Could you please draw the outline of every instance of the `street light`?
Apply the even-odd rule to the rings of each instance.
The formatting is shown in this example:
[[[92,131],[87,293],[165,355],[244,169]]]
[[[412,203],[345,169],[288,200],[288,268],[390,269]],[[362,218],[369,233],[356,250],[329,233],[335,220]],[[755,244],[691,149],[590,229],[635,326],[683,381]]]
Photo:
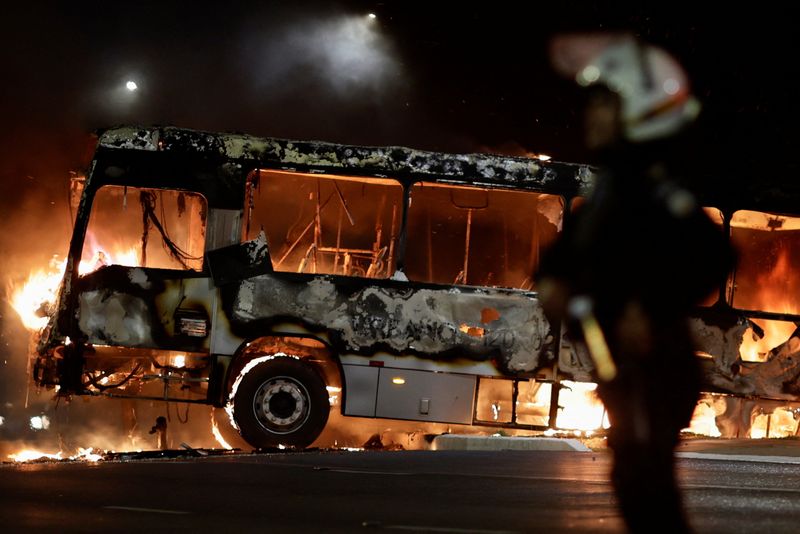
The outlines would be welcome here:
[[[138,89],[138,85],[134,81],[130,80],[125,84],[126,89],[131,92],[133,92],[137,90]]]

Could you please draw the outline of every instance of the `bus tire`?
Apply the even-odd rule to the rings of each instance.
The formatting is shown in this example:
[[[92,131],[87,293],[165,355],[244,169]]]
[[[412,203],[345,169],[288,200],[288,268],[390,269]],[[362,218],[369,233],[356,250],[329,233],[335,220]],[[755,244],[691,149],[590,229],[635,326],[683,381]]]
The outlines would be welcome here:
[[[330,405],[325,382],[313,368],[297,359],[286,357],[279,357],[258,364],[243,377],[233,399],[233,415],[242,436],[249,444],[257,448],[271,448],[281,446],[296,448],[306,448],[320,435],[328,420]]]

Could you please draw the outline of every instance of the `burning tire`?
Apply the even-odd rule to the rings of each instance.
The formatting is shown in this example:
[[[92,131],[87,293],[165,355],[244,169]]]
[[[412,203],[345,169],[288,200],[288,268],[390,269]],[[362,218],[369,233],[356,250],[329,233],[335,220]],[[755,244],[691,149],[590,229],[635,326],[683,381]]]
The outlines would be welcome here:
[[[211,420],[212,434],[218,446],[224,448],[228,448],[244,450],[248,450],[252,446],[243,439],[237,428],[233,424],[230,417],[225,409],[221,408],[212,408],[211,415]]]
[[[311,367],[294,358],[279,357],[258,364],[243,376],[234,397],[233,415],[243,438],[254,447],[262,448],[282,446],[298,448],[307,447],[318,437],[327,423],[330,407],[326,385],[321,376]]]

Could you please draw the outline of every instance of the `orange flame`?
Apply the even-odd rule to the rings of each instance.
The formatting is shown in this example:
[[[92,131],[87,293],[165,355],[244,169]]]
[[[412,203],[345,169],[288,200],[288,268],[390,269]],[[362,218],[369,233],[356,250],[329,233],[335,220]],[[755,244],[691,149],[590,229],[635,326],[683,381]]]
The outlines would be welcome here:
[[[706,394],[699,401],[693,416],[690,426],[682,431],[706,436],[717,437],[722,436],[721,427],[717,425],[717,419],[724,415],[731,400],[738,401],[746,411],[741,414],[734,413],[733,417],[740,427],[736,435],[742,438],[746,435],[752,439],[791,437],[797,435],[800,410],[797,403],[788,403],[782,406],[773,401],[760,402],[756,400],[731,397],[726,395]],[[728,426],[732,423],[728,417]]]
[[[7,456],[14,461],[20,463],[43,459],[60,460],[64,459],[61,451],[53,454],[31,449],[25,449],[19,452]],[[102,459],[102,455],[93,452],[93,448],[79,448],[78,453],[67,458],[70,460],[76,460],[93,462],[97,462]]]
[[[786,248],[781,248],[774,269],[758,277],[756,286],[761,288],[757,295],[748,302],[748,307],[755,309],[769,310],[778,313],[796,314],[799,310],[793,293],[783,290],[786,286],[785,281],[795,277]],[[770,350],[787,340],[796,328],[794,323],[781,321],[759,321],[754,322],[764,329],[764,336],[760,339],[755,339],[750,330],[745,334],[740,350],[742,361],[765,361]]]
[[[40,331],[47,323],[46,308],[54,303],[58,286],[62,278],[66,263],[54,257],[51,261],[48,269],[42,269],[32,272],[26,282],[20,287],[12,290],[11,302],[12,306],[20,317],[26,329],[33,331]]]
[[[215,418],[215,408],[212,408],[211,413],[211,428],[212,434],[216,440],[219,445],[223,448],[228,450],[232,450],[233,448],[224,438],[221,433],[218,426],[217,422]]]
[[[610,427],[608,418],[603,405],[596,393],[597,384],[567,381],[563,381],[561,385],[566,386],[559,392],[559,410],[557,418],[557,427],[561,429],[592,431]]]
[[[681,431],[701,435],[716,437],[721,436],[721,432],[717,426],[716,419],[717,413],[713,405],[713,400],[702,398],[697,404],[689,426]]]
[[[787,340],[794,331],[796,327],[793,323],[781,321],[770,321],[754,320],[750,319],[764,330],[764,336],[758,340],[754,335],[751,329],[746,332],[742,343],[740,347],[740,355],[743,361],[760,362],[766,361],[770,350],[774,348]]]
[[[750,437],[754,439],[787,437],[796,435],[798,427],[798,421],[794,418],[792,409],[787,407],[776,408],[772,413],[761,413],[754,418],[750,431]]]
[[[60,452],[53,454],[45,453],[37,450],[29,449],[25,449],[19,452],[7,456],[16,462],[26,462],[46,458],[56,460],[62,460],[62,453]]]
[[[58,287],[63,277],[66,266],[66,260],[60,260],[55,255],[46,269],[33,270],[26,281],[19,288],[12,288],[11,302],[12,306],[20,317],[25,328],[32,332],[38,332],[47,324],[50,307],[55,303]],[[113,255],[99,248],[95,248],[91,254],[87,254],[91,259],[80,262],[78,271],[81,276],[88,274],[103,266],[113,264],[134,266],[139,265],[138,256],[136,248],[115,251]]]

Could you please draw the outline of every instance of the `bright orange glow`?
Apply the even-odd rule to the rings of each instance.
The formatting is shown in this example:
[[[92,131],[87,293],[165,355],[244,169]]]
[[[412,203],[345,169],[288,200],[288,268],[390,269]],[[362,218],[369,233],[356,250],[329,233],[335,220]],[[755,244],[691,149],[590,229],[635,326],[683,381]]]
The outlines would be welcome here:
[[[794,436],[798,426],[798,422],[794,419],[791,409],[787,408],[777,408],[771,413],[761,413],[754,417],[750,432],[750,437],[754,439],[775,438]]]
[[[59,260],[55,255],[46,269],[33,270],[24,284],[16,288],[12,288],[11,304],[21,319],[25,328],[33,332],[39,332],[48,322],[48,310],[55,302],[58,287],[63,277],[66,266],[66,260]],[[88,274],[104,266],[113,264],[124,265],[138,265],[138,256],[135,248],[124,250],[117,250],[112,253],[96,248],[90,258],[81,262],[78,269],[81,276]],[[91,238],[87,236],[87,242],[94,242]]]
[[[716,422],[716,418],[717,414],[711,400],[705,401],[702,398],[698,403],[693,414],[689,427],[683,430],[683,432],[689,432],[695,434],[716,437],[722,436],[718,428]]]
[[[782,405],[774,401],[740,398],[722,395],[705,394],[699,401],[693,416],[690,426],[682,431],[714,437],[732,437],[722,435],[721,431],[727,427],[728,432],[737,431],[735,435],[741,438],[748,437],[752,439],[792,437],[796,435],[798,428],[797,412],[799,413],[796,402]],[[732,415],[726,415],[726,410],[733,410]],[[738,425],[738,431],[730,426],[731,424]],[[717,418],[721,418],[720,426],[717,425]],[[738,413],[737,409],[742,409],[743,413]]]
[[[219,445],[223,448],[227,450],[232,450],[233,448],[223,437],[219,429],[217,422],[215,418],[215,410],[216,409],[212,408],[211,413],[211,428],[212,434]]]
[[[64,459],[61,451],[52,454],[32,449],[25,449],[20,452],[8,455],[9,458],[19,463],[43,459],[60,460]],[[68,458],[70,460],[79,460],[83,461],[96,462],[102,460],[102,455],[94,453],[92,448],[79,448],[78,453]]]
[[[26,449],[16,453],[7,456],[16,462],[25,462],[45,458],[57,460],[62,460],[62,453],[60,452],[53,454],[46,453],[36,450],[30,449]]]
[[[610,424],[604,407],[596,393],[597,384],[567,381],[563,381],[561,385],[566,386],[559,391],[559,403],[560,407],[557,418],[557,428],[564,429],[590,431],[597,430],[601,428],[609,428]]]
[[[467,334],[473,337],[482,337],[485,332],[484,328],[480,327],[470,326],[466,324],[461,324],[458,329],[463,333]]]
[[[54,257],[51,261],[48,269],[42,269],[32,272],[28,279],[21,287],[12,289],[11,304],[21,319],[25,328],[31,331],[41,330],[47,323],[48,318],[41,313],[46,311],[47,306],[54,303],[58,286],[63,276],[65,262],[60,262]]]
[[[112,254],[99,248],[93,250],[90,260],[82,260],[79,266],[79,275],[82,276],[95,271],[101,267],[109,265],[115,265],[136,266],[140,265],[138,251],[134,246],[126,249],[116,249]]]
[[[760,339],[755,339],[750,328],[745,334],[740,350],[740,355],[743,361],[761,362],[766,361],[770,350],[786,341],[796,328],[794,323],[779,321],[767,321],[753,320],[753,322],[761,326],[764,331],[764,337]]]
[[[784,290],[785,285],[782,281],[796,277],[791,265],[787,248],[781,248],[774,269],[758,277],[757,287],[762,288],[754,298],[751,307],[781,313],[795,314],[799,312],[796,305],[796,296],[792,293]],[[760,321],[753,321],[764,329],[764,337],[756,340],[749,329],[746,333],[739,351],[743,361],[765,361],[770,350],[787,340],[796,328],[795,323],[778,321]]]
[[[79,448],[79,453],[69,458],[72,460],[82,460],[92,462],[97,462],[103,459],[102,455],[93,452],[93,448],[89,448],[85,449],[83,448]]]

